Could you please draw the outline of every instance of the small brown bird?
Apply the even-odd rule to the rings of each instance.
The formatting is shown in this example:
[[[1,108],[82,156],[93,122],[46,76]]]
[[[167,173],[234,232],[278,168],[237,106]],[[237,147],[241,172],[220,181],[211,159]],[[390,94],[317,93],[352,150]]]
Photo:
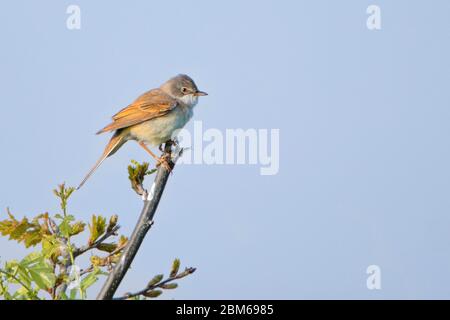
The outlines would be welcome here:
[[[114,121],[96,133],[98,134],[113,131],[115,132],[106,147],[102,155],[80,184],[77,189],[81,188],[87,180],[102,163],[106,158],[114,154],[123,144],[129,140],[134,140],[152,156],[156,160],[158,165],[161,164],[170,171],[167,160],[162,157],[158,157],[146,146],[159,146],[172,138],[172,134],[177,130],[183,128],[193,115],[193,109],[198,101],[198,97],[208,95],[205,92],[199,91],[193,80],[187,75],[180,74],[172,78],[156,89],[151,90],[138,97],[134,102],[120,111],[112,117]]]

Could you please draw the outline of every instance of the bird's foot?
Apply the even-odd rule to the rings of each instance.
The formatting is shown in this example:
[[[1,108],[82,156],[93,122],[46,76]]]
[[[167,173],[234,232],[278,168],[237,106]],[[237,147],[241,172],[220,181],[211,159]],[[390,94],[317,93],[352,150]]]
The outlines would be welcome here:
[[[172,145],[175,146],[179,146],[179,140],[178,142],[177,138],[175,138],[170,141],[172,141]]]
[[[170,148],[173,146],[179,146],[179,143],[177,139],[175,138],[169,140],[165,143],[165,147],[169,147]],[[162,148],[162,145],[161,146]]]
[[[170,173],[172,173],[171,158],[170,154],[164,154],[166,155],[162,155],[158,160],[156,167],[158,167],[161,165]]]

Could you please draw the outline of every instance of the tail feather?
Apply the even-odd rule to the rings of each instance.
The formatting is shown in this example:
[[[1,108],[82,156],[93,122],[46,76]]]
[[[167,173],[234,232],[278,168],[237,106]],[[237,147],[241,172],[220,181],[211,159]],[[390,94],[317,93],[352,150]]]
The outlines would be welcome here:
[[[81,188],[89,178],[103,162],[106,158],[114,154],[126,141],[124,138],[124,136],[116,133],[111,139],[105,149],[102,155],[88,173],[77,188],[77,190]]]

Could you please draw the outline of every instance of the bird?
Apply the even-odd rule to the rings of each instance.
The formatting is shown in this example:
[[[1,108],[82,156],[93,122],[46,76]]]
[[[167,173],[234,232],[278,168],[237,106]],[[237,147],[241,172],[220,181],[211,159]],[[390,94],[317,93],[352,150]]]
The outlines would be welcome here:
[[[101,156],[76,189],[80,189],[94,172],[98,169],[105,159],[116,153],[127,141],[134,140],[155,159],[158,165],[163,165],[168,171],[172,171],[167,161],[164,157],[158,157],[151,151],[149,147],[160,146],[173,138],[172,136],[176,130],[183,128],[188,121],[192,118],[194,108],[198,102],[198,97],[208,95],[206,92],[200,91],[194,81],[188,75],[180,74],[165,82],[158,88],[152,89],[139,96],[136,100],[126,107],[121,110],[112,117],[112,122],[96,133],[114,132],[112,136],[105,148]]]

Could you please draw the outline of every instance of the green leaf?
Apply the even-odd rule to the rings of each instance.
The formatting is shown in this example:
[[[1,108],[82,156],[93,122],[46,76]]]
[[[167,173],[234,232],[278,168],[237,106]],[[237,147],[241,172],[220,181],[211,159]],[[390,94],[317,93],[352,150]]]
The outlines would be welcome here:
[[[16,260],[12,260],[5,263],[5,271],[9,274],[4,276],[6,278],[8,282],[22,285],[22,283],[29,287],[31,284],[32,279],[31,278],[28,273],[25,267],[21,266]]]
[[[15,224],[10,233],[10,239],[13,240],[20,240],[22,236],[27,230],[30,226],[27,219],[23,217],[22,221],[16,224]]]
[[[54,262],[63,252],[63,251],[66,247],[66,245],[61,242],[62,241],[55,236],[57,235],[53,235],[51,236],[46,236],[42,241],[42,255],[46,258],[51,258]]]
[[[61,223],[60,222],[59,229],[62,235],[66,238],[67,238],[71,235],[72,229],[70,223],[75,220],[74,216],[70,215],[67,215],[67,217],[66,215]]]
[[[93,272],[92,272],[88,275],[82,279],[81,284],[80,286],[83,291],[85,291],[91,286],[98,280],[98,275],[102,273],[99,268],[95,267]]]
[[[98,256],[94,255],[90,257],[90,262],[91,262],[93,266],[104,266],[108,265],[111,261],[111,258],[113,257],[108,257],[102,258]]]
[[[39,289],[47,290],[55,285],[56,277],[51,266],[45,260],[42,254],[38,252],[32,252],[23,259],[20,263],[19,274],[21,269],[23,268],[24,274],[28,273],[32,280],[35,282]]]
[[[162,291],[160,290],[153,290],[149,291],[143,294],[145,297],[154,298],[155,298],[161,295],[162,293]]]
[[[17,269],[16,276],[20,281],[22,283],[17,282],[18,283],[20,284],[23,283],[28,287],[32,286],[31,285],[32,279],[27,269],[23,267],[19,266],[17,266]],[[16,281],[14,279],[14,282],[16,282]]]
[[[42,240],[42,233],[41,235],[40,231],[32,231],[34,232],[29,232],[24,235],[24,243],[26,248],[29,248],[30,246],[34,246],[41,242]]]
[[[89,244],[91,244],[95,242],[105,231],[106,227],[106,218],[99,216],[93,215],[91,220],[91,224],[89,225],[90,235],[89,240]]]
[[[35,245],[41,241],[44,236],[50,233],[47,226],[46,222],[48,218],[48,213],[40,214],[33,218],[31,222],[25,217],[20,221],[15,218],[8,209],[8,213],[9,219],[4,220],[0,222],[0,234],[5,236],[9,235],[9,240],[14,240],[18,242],[23,242],[27,248]],[[44,220],[41,224],[40,220]]]
[[[5,236],[10,235],[10,233],[14,230],[15,222],[10,220],[2,220],[4,221],[0,221],[0,231],[1,235]]]
[[[117,249],[117,244],[113,243],[102,243],[97,246],[97,248],[98,250],[103,251],[110,253]]]
[[[75,190],[75,188],[73,187],[67,187],[66,189],[65,183],[61,183],[63,184],[58,185],[58,188],[53,190],[54,194],[59,198],[61,199],[61,207],[64,209],[67,203],[67,201],[68,199]]]
[[[154,286],[155,285],[160,282],[163,278],[164,277],[163,274],[159,274],[155,276],[150,281],[147,286],[148,287]]]
[[[14,294],[16,297],[16,299],[20,299],[22,300],[27,299],[31,299],[33,295],[32,291],[31,293],[23,286],[19,288]]]
[[[180,261],[177,257],[173,262],[172,267],[170,274],[170,277],[175,277],[177,274],[179,270],[180,266]]]
[[[118,221],[118,216],[116,215],[112,215],[114,216],[111,216],[108,224],[107,231],[107,232],[111,232],[115,226],[116,226]]]
[[[54,274],[53,275],[53,271],[49,266],[42,264],[39,265],[29,269],[29,272],[33,280],[40,289],[46,290],[50,288],[54,285],[56,278]]]
[[[27,268],[31,265],[38,263],[42,260],[43,257],[41,253],[37,252],[33,252],[29,254],[26,257],[21,260],[20,265],[26,268]]]
[[[5,292],[4,296],[5,298],[5,300],[12,300],[13,299],[12,295],[8,292]]]
[[[84,231],[85,229],[86,224],[80,221],[75,223],[71,226],[70,235],[71,236],[73,236],[78,234]]]
[[[179,286],[178,285],[177,283],[168,283],[170,284],[165,284],[160,286],[161,288],[166,289],[175,289]]]
[[[78,289],[74,289],[70,290],[70,300],[75,300],[77,296]]]
[[[68,300],[69,298],[65,292],[63,291],[62,291],[59,298],[62,300]]]
[[[153,173],[157,171],[155,170],[149,170],[149,163],[145,162],[141,164],[134,160],[131,161],[132,164],[128,166],[129,180],[130,180],[132,189],[136,191],[138,193],[142,192],[143,187],[142,186],[145,176]]]
[[[31,278],[36,284],[40,289],[46,290],[50,288],[54,285],[56,278],[52,268],[45,260],[41,253],[33,252],[25,257],[19,264],[19,274],[25,278],[20,280],[25,280]],[[29,277],[24,275],[29,274]]]
[[[128,238],[122,235],[119,238],[118,243],[118,247],[122,248],[123,247],[127,244],[128,240]]]

